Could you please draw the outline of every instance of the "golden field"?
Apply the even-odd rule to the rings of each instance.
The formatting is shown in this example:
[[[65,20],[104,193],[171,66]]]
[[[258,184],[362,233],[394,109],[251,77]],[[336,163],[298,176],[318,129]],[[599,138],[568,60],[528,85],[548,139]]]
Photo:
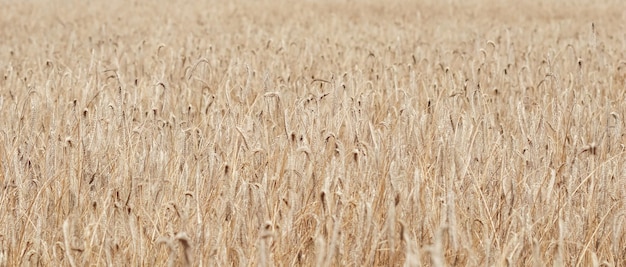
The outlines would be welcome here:
[[[312,1],[156,1],[0,0],[0,266],[626,266],[626,27],[626,5],[619,1],[527,1],[521,4],[503,0],[437,1],[328,0]]]

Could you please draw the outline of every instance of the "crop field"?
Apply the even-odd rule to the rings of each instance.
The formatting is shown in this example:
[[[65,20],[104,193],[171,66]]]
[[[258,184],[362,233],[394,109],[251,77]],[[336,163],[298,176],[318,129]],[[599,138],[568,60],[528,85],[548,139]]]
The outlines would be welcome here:
[[[626,266],[626,2],[581,0],[559,1],[451,0],[447,1],[319,0],[154,1],[0,0],[0,266]]]

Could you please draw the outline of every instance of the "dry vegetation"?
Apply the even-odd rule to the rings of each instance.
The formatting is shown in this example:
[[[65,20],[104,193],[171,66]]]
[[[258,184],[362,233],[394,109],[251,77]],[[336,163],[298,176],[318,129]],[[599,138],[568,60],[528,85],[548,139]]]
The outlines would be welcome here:
[[[626,37],[624,4],[588,1],[533,1],[521,5],[499,1],[397,1],[389,4],[384,1],[179,1],[3,1],[0,5],[0,266],[84,266],[88,265],[137,266],[191,265],[196,266],[399,266],[508,266],[626,266],[626,123]]]

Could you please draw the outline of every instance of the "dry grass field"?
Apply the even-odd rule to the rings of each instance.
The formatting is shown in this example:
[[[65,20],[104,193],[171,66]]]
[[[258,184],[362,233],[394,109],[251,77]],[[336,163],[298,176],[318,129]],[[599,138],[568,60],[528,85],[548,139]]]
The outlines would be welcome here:
[[[622,1],[506,1],[502,0],[438,1],[327,0],[313,1],[158,1],[0,0],[0,266],[626,266],[626,11]]]

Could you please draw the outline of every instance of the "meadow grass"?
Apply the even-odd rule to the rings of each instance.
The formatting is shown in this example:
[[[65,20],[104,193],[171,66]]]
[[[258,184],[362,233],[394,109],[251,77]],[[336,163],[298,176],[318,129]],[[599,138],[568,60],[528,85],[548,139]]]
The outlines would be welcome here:
[[[494,0],[450,1],[293,1],[113,1],[0,1],[0,265],[5,266],[458,266],[626,266],[626,136],[626,64],[625,5],[618,1],[528,1],[521,3]]]

